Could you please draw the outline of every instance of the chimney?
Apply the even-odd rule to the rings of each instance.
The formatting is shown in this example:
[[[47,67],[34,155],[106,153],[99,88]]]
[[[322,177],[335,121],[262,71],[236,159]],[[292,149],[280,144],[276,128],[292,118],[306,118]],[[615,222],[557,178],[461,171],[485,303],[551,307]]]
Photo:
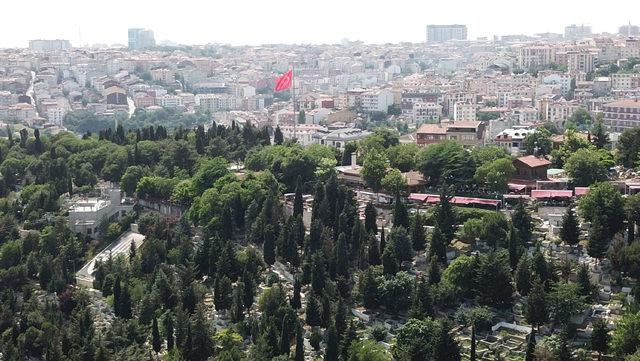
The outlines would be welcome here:
[[[356,163],[356,152],[352,152],[351,155],[351,166],[353,170],[355,168],[357,164]]]

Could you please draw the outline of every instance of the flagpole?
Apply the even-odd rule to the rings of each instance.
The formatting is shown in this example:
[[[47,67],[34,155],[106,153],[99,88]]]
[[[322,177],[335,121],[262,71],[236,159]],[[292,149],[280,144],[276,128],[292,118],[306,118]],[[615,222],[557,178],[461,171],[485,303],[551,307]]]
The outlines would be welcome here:
[[[291,90],[292,98],[293,118],[293,139],[297,139],[296,125],[297,121],[296,117],[295,100],[295,91],[294,70],[294,66],[295,62],[292,63],[291,74]]]

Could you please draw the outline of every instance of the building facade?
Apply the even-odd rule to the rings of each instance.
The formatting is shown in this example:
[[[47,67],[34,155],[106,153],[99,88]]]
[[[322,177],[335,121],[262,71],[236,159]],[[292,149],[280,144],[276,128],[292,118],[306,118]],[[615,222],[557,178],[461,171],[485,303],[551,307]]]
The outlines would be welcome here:
[[[445,42],[451,40],[467,40],[467,25],[451,24],[453,25],[427,25],[426,32],[427,43],[440,43]]]

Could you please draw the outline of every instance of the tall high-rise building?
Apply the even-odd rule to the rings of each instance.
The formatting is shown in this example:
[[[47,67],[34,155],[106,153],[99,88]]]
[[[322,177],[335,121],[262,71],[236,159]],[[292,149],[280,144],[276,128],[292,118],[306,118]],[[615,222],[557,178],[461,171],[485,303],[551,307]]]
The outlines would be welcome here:
[[[426,31],[427,37],[427,43],[438,43],[445,42],[451,40],[467,40],[467,29],[466,25],[452,24],[454,25],[427,25]]]
[[[570,39],[577,39],[586,37],[590,37],[592,34],[591,26],[585,25],[577,25],[573,24],[565,27],[564,34],[565,38]]]
[[[131,49],[142,49],[154,47],[156,45],[153,31],[148,29],[138,28],[129,28],[128,31],[128,47]]]
[[[45,40],[40,39],[36,40],[29,40],[29,49],[39,51],[53,51],[71,49],[71,44],[69,40],[58,39],[52,40]]]

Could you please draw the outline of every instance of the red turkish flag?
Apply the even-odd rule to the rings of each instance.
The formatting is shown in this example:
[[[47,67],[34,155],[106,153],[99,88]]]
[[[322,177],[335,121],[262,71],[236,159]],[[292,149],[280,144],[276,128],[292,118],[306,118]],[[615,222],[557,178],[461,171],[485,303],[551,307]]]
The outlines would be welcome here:
[[[276,81],[275,90],[276,92],[285,90],[290,88],[292,84],[292,70],[289,70],[288,72],[279,77]]]

